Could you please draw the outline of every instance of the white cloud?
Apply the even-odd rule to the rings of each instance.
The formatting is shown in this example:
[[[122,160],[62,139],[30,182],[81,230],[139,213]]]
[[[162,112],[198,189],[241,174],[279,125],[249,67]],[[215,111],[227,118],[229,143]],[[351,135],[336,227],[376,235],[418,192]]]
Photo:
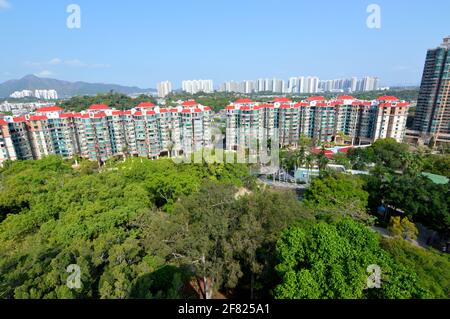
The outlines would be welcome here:
[[[108,64],[92,64],[86,63],[77,59],[65,60],[63,60],[59,58],[53,58],[52,60],[44,62],[31,62],[29,61],[25,62],[25,65],[31,67],[44,68],[48,68],[46,67],[50,66],[62,65],[75,68],[89,68],[94,69],[105,68],[109,68],[112,66]]]
[[[85,67],[89,66],[85,63],[77,59],[72,59],[74,60],[70,60],[64,61],[64,64],[72,67]]]
[[[0,10],[5,9],[7,9],[11,7],[10,2],[9,4],[8,0],[0,0]]]
[[[62,63],[62,60],[58,58],[55,58],[51,60],[48,62],[48,64],[53,65],[58,65]]]
[[[44,70],[40,72],[35,74],[36,76],[41,77],[46,77],[54,75],[54,73],[48,70]]]

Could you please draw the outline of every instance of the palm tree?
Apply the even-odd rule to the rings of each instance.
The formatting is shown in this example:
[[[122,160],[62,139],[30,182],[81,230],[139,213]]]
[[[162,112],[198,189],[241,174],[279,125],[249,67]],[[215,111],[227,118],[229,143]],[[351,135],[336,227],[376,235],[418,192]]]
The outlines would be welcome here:
[[[302,167],[304,165],[305,161],[306,152],[304,146],[301,146],[297,154],[297,156],[296,163],[297,167]]]
[[[306,156],[305,161],[305,165],[308,171],[308,181],[310,181],[310,171],[314,165],[315,161],[315,156],[312,154],[310,153]]]
[[[423,165],[422,159],[420,155],[418,154],[411,153],[407,152],[400,154],[400,159],[402,163],[402,167],[403,171],[404,174],[408,174],[412,176],[416,176],[421,172]]]

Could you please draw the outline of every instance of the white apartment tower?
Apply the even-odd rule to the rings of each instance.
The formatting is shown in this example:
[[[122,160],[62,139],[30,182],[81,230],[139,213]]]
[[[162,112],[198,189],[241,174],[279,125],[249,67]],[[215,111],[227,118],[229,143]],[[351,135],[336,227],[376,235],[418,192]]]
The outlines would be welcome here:
[[[163,98],[167,96],[168,94],[172,92],[172,85],[170,81],[166,81],[158,83],[157,87],[158,93],[158,97]]]

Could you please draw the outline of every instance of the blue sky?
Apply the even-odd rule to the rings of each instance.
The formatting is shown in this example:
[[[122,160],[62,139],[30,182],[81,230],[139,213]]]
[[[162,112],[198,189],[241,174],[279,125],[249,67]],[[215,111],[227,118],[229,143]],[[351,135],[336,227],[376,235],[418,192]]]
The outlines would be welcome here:
[[[216,85],[226,80],[242,80],[263,77],[280,77],[316,75],[324,79],[370,75],[379,76],[383,85],[419,84],[427,49],[439,45],[443,36],[450,35],[450,0],[341,0],[157,0],[110,1],[106,0],[0,0],[0,82],[29,74],[38,74],[70,81],[104,82],[155,88],[157,81],[171,80],[175,87],[180,87],[180,80],[198,78],[213,79]],[[81,9],[81,29],[69,29],[66,25],[68,4],[77,3]],[[366,24],[368,4],[377,3],[381,9],[381,29],[369,29]]]

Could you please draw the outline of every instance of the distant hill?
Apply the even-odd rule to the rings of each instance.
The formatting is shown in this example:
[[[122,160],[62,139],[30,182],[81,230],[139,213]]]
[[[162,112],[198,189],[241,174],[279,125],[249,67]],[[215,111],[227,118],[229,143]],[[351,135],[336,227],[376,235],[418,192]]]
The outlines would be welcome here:
[[[112,84],[77,82],[70,82],[47,78],[41,78],[34,75],[28,75],[18,80],[11,80],[0,84],[0,97],[8,98],[14,91],[43,89],[54,89],[58,92],[58,97],[63,98],[82,95],[95,95],[99,93],[107,93],[112,90],[115,92],[126,94],[141,93],[155,92],[155,89],[144,89],[136,87],[131,87]]]

